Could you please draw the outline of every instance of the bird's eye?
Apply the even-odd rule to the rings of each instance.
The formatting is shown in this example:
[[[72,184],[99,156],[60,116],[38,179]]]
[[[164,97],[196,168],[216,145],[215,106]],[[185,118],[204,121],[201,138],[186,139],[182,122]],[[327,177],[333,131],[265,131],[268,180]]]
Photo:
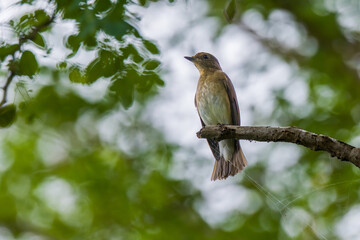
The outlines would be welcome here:
[[[208,59],[209,58],[208,55],[203,55],[204,60],[205,59]]]

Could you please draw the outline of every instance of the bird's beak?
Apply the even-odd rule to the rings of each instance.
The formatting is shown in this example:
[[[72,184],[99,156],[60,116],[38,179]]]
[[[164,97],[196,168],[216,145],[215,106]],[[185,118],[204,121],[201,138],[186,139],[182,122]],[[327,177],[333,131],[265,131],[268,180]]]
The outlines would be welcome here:
[[[192,62],[194,61],[194,57],[185,56],[184,58]]]

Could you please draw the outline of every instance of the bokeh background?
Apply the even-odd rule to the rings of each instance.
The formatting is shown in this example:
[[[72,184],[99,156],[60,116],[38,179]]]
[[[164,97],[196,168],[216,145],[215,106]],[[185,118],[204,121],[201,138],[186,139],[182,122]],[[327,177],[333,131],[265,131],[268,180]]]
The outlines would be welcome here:
[[[360,239],[360,169],[330,157],[327,153],[315,152],[293,144],[241,142],[249,163],[245,171],[224,181],[211,182],[210,178],[214,160],[205,140],[196,139],[196,133],[201,127],[194,104],[194,95],[199,74],[194,66],[183,58],[203,50],[216,56],[235,85],[240,106],[242,125],[296,126],[316,133],[328,135],[356,146],[360,146],[360,2],[349,0],[286,1],[280,0],[233,0],[227,1],[205,0],[152,1],[108,0],[2,0],[0,5],[0,85],[4,87],[9,76],[14,75],[7,91],[7,102],[0,103],[0,239],[130,239]]]

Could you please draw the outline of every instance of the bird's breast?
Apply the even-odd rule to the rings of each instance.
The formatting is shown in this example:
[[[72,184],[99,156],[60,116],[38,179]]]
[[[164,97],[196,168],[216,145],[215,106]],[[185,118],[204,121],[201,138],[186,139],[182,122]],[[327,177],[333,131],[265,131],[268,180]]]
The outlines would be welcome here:
[[[196,97],[198,112],[205,125],[227,124],[231,124],[231,117],[229,99],[226,91],[223,85],[219,83],[212,81],[203,81],[205,82],[200,82],[197,90]]]

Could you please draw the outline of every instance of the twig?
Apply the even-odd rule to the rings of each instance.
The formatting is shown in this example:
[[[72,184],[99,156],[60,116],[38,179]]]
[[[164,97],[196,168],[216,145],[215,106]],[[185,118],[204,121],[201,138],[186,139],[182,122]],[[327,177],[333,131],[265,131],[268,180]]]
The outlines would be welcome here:
[[[12,60],[10,61],[14,62],[15,60],[15,54],[16,52],[21,50],[22,45],[29,40],[33,40],[37,33],[48,26],[54,21],[56,14],[55,12],[48,20],[41,25],[37,27],[33,28],[33,30],[29,33],[25,35],[23,35],[19,37],[19,43],[17,49],[12,55]],[[2,99],[0,103],[0,107],[4,105],[7,101],[8,88],[12,81],[16,75],[16,73],[12,68],[11,64],[9,64],[9,75],[3,87],[2,86],[3,92],[3,94]]]
[[[315,151],[327,151],[332,157],[336,157],[341,160],[350,162],[359,168],[360,168],[360,148],[355,147],[348,144],[325,135],[317,134],[295,127],[280,127],[258,126],[246,126],[219,125],[215,126],[206,126],[197,133],[198,138],[211,138],[219,141],[223,139],[241,139],[270,142],[286,142],[293,143],[304,146]]]
[[[2,88],[3,90],[3,94],[2,99],[0,103],[0,106],[4,105],[7,101],[7,93],[8,93],[7,91],[10,84],[15,75],[15,73],[14,72],[10,70],[10,73],[7,79],[5,84]]]

